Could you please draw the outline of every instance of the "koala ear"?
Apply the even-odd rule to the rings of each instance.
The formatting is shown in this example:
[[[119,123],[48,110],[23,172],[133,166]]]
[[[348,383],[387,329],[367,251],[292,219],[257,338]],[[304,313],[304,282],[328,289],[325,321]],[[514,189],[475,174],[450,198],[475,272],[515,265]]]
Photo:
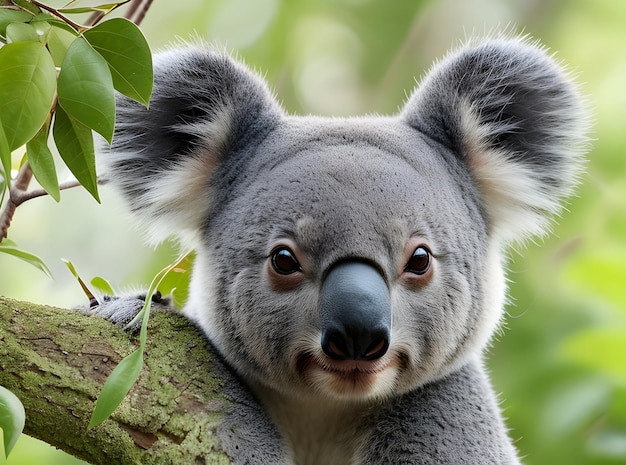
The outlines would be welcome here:
[[[207,217],[211,202],[209,185],[214,172],[221,163],[236,163],[237,153],[254,143],[271,131],[282,115],[282,111],[261,78],[225,54],[197,46],[188,46],[156,55],[154,59],[154,90],[148,109],[122,96],[118,97],[115,135],[111,147],[103,153],[99,163],[105,179],[121,190],[127,200],[138,223],[147,229],[150,239],[158,243],[173,234],[183,237],[195,234]]]
[[[464,161],[480,191],[491,234],[505,241],[521,241],[533,235],[543,235],[548,229],[550,218],[559,213],[563,199],[571,193],[581,169],[588,125],[581,99],[568,75],[542,48],[522,38],[508,39],[501,38],[470,44],[451,54],[434,66],[410,98],[401,114],[401,118],[416,129],[448,147]]]

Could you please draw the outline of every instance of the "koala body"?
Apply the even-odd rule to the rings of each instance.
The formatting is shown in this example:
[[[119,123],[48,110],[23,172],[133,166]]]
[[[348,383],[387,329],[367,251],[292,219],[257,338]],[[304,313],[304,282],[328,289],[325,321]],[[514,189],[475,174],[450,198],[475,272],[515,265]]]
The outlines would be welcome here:
[[[570,79],[540,47],[520,38],[492,38],[467,44],[434,66],[397,115],[388,117],[329,118],[287,116],[258,76],[225,54],[194,45],[155,56],[155,87],[149,110],[125,98],[119,99],[116,133],[112,147],[102,157],[108,179],[122,191],[140,224],[158,241],[174,233],[193,244],[197,252],[189,298],[183,313],[202,329],[215,348],[260,401],[279,437],[277,445],[259,436],[254,459],[232,451],[234,463],[276,463],[276,454],[264,453],[264,446],[280,451],[283,463],[310,464],[408,463],[423,464],[519,464],[482,365],[482,354],[501,318],[505,298],[504,249],[509,243],[542,234],[573,186],[579,171],[586,124],[579,97]]]

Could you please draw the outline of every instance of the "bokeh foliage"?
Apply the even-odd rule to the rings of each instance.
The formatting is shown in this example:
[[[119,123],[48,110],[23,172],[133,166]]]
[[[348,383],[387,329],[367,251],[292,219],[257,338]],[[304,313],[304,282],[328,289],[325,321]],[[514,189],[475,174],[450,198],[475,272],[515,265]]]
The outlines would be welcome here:
[[[466,36],[509,25],[542,40],[572,69],[589,101],[596,122],[587,173],[579,191],[547,241],[510,253],[510,302],[504,331],[494,341],[488,361],[510,428],[526,464],[616,465],[626,463],[626,138],[623,125],[626,105],[626,2],[619,0],[443,0],[439,1],[367,0],[186,0],[182,2],[155,2],[142,27],[153,49],[162,48],[179,36],[186,38],[193,34],[237,52],[247,63],[264,73],[287,110],[294,113],[340,115],[394,112],[431,62]],[[103,275],[118,284],[145,284],[172,256],[171,247],[162,247],[156,255],[139,245],[140,241],[114,205],[118,200],[102,187],[102,208],[85,194],[65,191],[59,205],[45,199],[35,200],[18,210],[11,233],[21,247],[44,257],[58,281],[52,283],[33,269],[0,255],[0,270],[14,270],[0,279],[0,293],[21,299],[69,305],[81,300],[81,292],[56,262],[62,255],[73,260],[84,275]],[[7,464],[73,464],[77,461],[21,438]]]

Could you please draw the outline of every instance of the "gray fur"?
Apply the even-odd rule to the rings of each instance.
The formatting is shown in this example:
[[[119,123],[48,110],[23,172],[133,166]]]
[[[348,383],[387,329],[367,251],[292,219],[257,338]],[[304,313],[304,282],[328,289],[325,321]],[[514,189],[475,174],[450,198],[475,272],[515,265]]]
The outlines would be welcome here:
[[[149,110],[120,97],[116,135],[109,153],[102,155],[107,177],[122,191],[139,220],[157,241],[174,234],[193,238],[197,259],[185,314],[199,326],[228,363],[259,398],[284,439],[284,453],[295,463],[519,464],[480,361],[483,352],[499,322],[505,298],[502,246],[543,232],[574,184],[579,170],[586,123],[578,95],[570,79],[541,48],[522,39],[497,38],[469,44],[433,67],[398,116],[333,119],[285,115],[260,78],[222,53],[192,46],[156,57],[155,92]],[[373,264],[389,288],[391,315],[389,350],[376,362],[356,362],[377,374],[354,372],[355,386],[346,381],[340,362],[327,359],[320,348],[319,291],[333,266],[349,260]],[[292,249],[301,269],[287,276],[274,272],[271,255],[281,245]],[[431,251],[432,266],[422,278],[404,269],[411,254],[421,244]],[[255,463],[276,463],[276,456],[259,443]]]

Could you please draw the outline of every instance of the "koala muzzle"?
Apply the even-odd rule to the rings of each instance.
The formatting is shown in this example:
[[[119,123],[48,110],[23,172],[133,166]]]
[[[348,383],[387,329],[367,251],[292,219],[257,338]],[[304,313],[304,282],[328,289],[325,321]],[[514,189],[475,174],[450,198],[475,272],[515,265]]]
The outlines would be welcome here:
[[[332,268],[322,284],[320,302],[320,312],[322,331],[321,345],[325,355],[336,360],[375,360],[381,358],[389,349],[391,324],[391,307],[388,287],[378,270],[367,263],[352,261],[341,263]]]

